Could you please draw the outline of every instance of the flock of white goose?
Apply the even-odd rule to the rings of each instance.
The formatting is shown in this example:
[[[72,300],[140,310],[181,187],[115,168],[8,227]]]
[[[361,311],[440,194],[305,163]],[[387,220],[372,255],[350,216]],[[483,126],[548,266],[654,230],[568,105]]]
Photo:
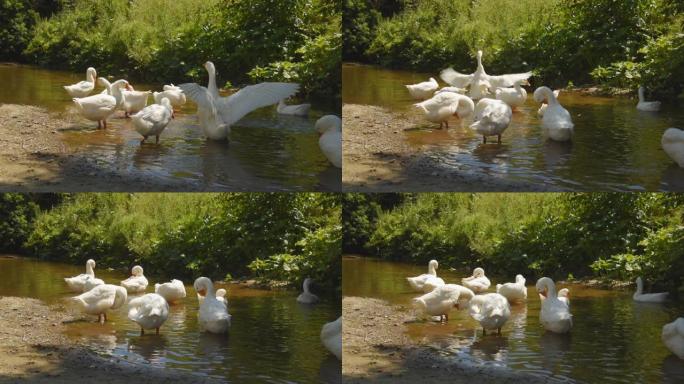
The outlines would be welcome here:
[[[216,81],[216,72],[214,64],[209,61],[203,64],[209,75],[208,87],[203,87],[194,83],[163,85],[163,92],[135,91],[127,80],[121,79],[111,83],[103,77],[97,78],[97,71],[91,67],[86,70],[86,80],[72,85],[64,86],[80,114],[86,119],[98,122],[98,128],[107,128],[107,119],[118,110],[123,110],[125,117],[130,117],[137,132],[143,136],[142,143],[150,136],[156,137],[157,144],[161,134],[175,116],[174,109],[186,104],[186,96],[197,104],[200,125],[206,137],[212,140],[226,140],[230,132],[231,126],[249,113],[259,108],[275,105],[279,115],[308,116],[311,104],[286,105],[284,100],[294,95],[299,89],[299,84],[293,83],[266,82],[248,86],[227,97],[220,96]],[[319,145],[322,152],[335,167],[341,168],[341,119],[333,114],[321,117],[314,126],[320,136]],[[89,96],[95,89],[96,82],[106,88],[99,94]],[[147,105],[149,96],[153,96],[155,104]]]
[[[461,279],[462,285],[445,283],[443,279],[437,276],[438,261],[432,259],[428,265],[428,273],[413,277],[407,277],[407,281],[413,290],[425,293],[421,296],[413,299],[413,305],[425,314],[432,316],[439,316],[441,320],[447,320],[451,309],[468,309],[471,317],[481,324],[484,336],[487,330],[495,330],[499,333],[511,314],[510,305],[527,301],[526,279],[521,275],[516,275],[515,282],[496,285],[496,293],[487,293],[491,283],[481,268],[475,268],[471,277]],[[566,287],[557,292],[555,283],[551,278],[543,277],[536,282],[536,289],[541,301],[540,322],[547,331],[563,334],[571,330],[573,321],[570,309],[569,291]],[[681,359],[684,359],[684,317],[680,317],[673,322],[662,326],[662,340],[666,347]],[[661,303],[667,300],[668,293],[643,293],[643,282],[640,277],[636,279],[637,289],[632,298],[637,302]]]
[[[98,320],[102,325],[107,319],[107,311],[121,308],[124,304],[128,303],[128,318],[140,326],[142,336],[145,329],[155,329],[158,335],[160,328],[168,318],[170,309],[169,305],[187,297],[183,281],[176,279],[154,286],[154,293],[145,293],[149,284],[141,266],[137,265],[132,268],[130,277],[120,282],[120,285],[108,284],[101,279],[95,277],[94,269],[96,264],[92,258],[86,262],[86,273],[64,279],[70,290],[81,294],[72,298],[85,313],[98,316]],[[228,311],[228,305],[225,288],[216,290],[210,278],[200,277],[195,280],[193,285],[199,302],[198,318],[201,331],[217,334],[227,333],[231,325],[231,316]],[[342,317],[335,321],[325,324],[321,332],[321,340],[324,346],[340,360],[342,351],[341,341]],[[296,299],[299,303],[314,304],[320,300],[308,290],[312,279],[307,278],[304,283],[304,292]],[[140,295],[129,300],[129,294]]]
[[[487,137],[496,136],[501,144],[501,136],[510,125],[514,111],[525,103],[528,93],[521,85],[529,85],[527,79],[532,76],[532,72],[494,76],[487,74],[482,64],[482,51],[477,51],[477,70],[471,74],[461,74],[450,67],[440,72],[440,78],[450,86],[441,88],[436,79],[431,77],[428,81],[405,86],[414,99],[424,100],[414,105],[421,110],[428,121],[448,127],[448,120],[453,116],[463,119],[473,115],[473,122],[469,127],[484,137],[482,142],[487,143]],[[553,91],[544,85],[535,90],[533,96],[535,101],[541,104],[537,114],[541,119],[542,132],[549,139],[560,142],[571,141],[574,133],[574,125],[571,114],[558,102],[559,90]],[[662,148],[680,167],[684,168],[684,130],[669,127],[664,133],[661,139]],[[639,101],[636,107],[640,111],[658,112],[662,104],[658,101],[644,101],[644,87],[639,87]]]

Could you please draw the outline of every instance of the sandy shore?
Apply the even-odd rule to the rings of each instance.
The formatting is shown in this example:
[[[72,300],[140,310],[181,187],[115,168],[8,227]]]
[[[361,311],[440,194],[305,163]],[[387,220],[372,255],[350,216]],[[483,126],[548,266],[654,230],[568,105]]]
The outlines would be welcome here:
[[[416,122],[377,106],[349,104],[343,104],[343,191],[368,192],[401,192],[446,191],[482,192],[491,191],[541,191],[554,190],[549,186],[506,180],[494,179],[486,175],[468,173],[455,169],[444,169],[433,157],[427,156],[416,148],[409,145],[404,138],[405,130],[415,126]]]
[[[345,383],[463,383],[544,383],[544,379],[505,368],[491,366],[453,358],[444,354],[436,347],[416,344],[407,336],[405,323],[417,320],[413,310],[407,311],[378,299],[355,297],[343,297],[343,379]]]
[[[105,169],[86,153],[77,152],[66,147],[61,139],[63,132],[68,131],[74,123],[65,120],[38,107],[25,105],[4,104],[0,106],[0,192],[6,191],[19,192],[67,192],[90,191],[140,191],[163,190],[191,190],[195,188],[180,180],[176,183],[130,175],[125,169],[119,170]]]
[[[101,384],[160,383],[178,382],[183,383],[211,383],[212,381],[183,372],[130,363],[116,357],[101,356],[90,351],[84,346],[72,343],[64,334],[65,322],[74,321],[74,316],[58,306],[49,307],[37,299],[11,297],[0,297],[0,383],[69,383],[96,382]]]

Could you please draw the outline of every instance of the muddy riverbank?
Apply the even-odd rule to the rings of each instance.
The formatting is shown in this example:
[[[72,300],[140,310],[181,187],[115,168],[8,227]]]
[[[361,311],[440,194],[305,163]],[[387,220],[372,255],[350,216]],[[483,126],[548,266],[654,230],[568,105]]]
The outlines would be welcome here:
[[[377,192],[400,191],[405,192],[430,191],[550,191],[558,189],[550,185],[528,183],[502,179],[481,173],[473,172],[465,168],[444,167],[439,158],[425,153],[407,142],[405,135],[420,122],[411,115],[403,115],[378,106],[351,104],[343,104],[343,187],[344,191]],[[448,137],[450,130],[444,129],[439,132]]]
[[[528,383],[543,383],[544,379],[505,368],[450,356],[434,345],[420,345],[411,340],[406,333],[406,324],[417,321],[416,313],[412,310],[392,305],[382,300],[358,297],[343,297],[343,377],[345,383],[364,383],[368,382],[391,383],[439,382],[462,383],[474,382],[503,383],[523,382]]]
[[[43,383],[54,383],[95,382],[112,384],[138,382],[143,378],[145,383],[165,383],[172,382],[195,383],[213,382],[200,377],[169,369],[162,369],[128,362],[120,358],[103,356],[92,352],[84,346],[74,343],[63,333],[68,322],[83,321],[80,313],[74,313],[60,304],[48,306],[39,300],[29,298],[9,297],[0,297],[0,321],[2,325],[0,341],[0,383],[16,383],[20,382]]]

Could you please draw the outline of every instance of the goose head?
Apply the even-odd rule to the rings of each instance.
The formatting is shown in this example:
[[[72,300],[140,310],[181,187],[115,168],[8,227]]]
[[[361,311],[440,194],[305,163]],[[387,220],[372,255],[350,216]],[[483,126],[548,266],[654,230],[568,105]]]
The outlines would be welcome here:
[[[312,281],[312,279],[310,278],[306,278],[303,283],[303,290],[305,293],[309,293],[309,287]]]
[[[428,270],[429,274],[434,275],[436,275],[436,271],[438,268],[438,264],[437,260],[433,260],[435,259],[431,260],[430,261],[428,265]]]
[[[555,298],[556,296],[555,288],[555,284],[552,279],[547,277],[543,277],[538,280],[536,284],[536,288],[539,294],[544,297],[547,298],[551,297]]]
[[[521,274],[517,274],[515,279],[516,283],[517,284],[525,286],[526,280]]]
[[[164,96],[161,100],[160,105],[164,106],[165,107],[170,111],[172,111],[172,108],[171,103],[169,99],[165,97]]]
[[[560,290],[559,289],[558,296],[560,297],[564,297],[569,298],[569,290],[568,288],[564,288]]]
[[[552,97],[555,101],[555,98],[551,89],[545,86],[541,86],[536,89],[533,96],[535,101],[539,103],[548,102]]]
[[[472,276],[478,278],[476,277],[481,277],[485,276],[485,272],[483,268],[482,268],[479,267],[474,269],[473,274]]]
[[[89,276],[94,276],[94,271],[93,271],[96,265],[96,263],[93,259],[89,259],[86,263],[86,274],[91,275]]]
[[[641,293],[643,290],[643,282],[641,277],[637,277],[636,281],[637,289],[637,293]]]
[[[143,269],[141,266],[137,265],[132,268],[132,276],[142,276],[143,274]]]
[[[94,83],[95,83],[95,79],[97,78],[97,73],[95,69],[96,68],[90,67],[87,70],[86,77],[87,81]]]
[[[204,67],[210,75],[215,75],[216,73],[216,71],[214,63],[210,61],[208,61],[204,63]]]
[[[107,93],[111,95],[112,85],[107,79],[103,77],[98,77],[97,80],[98,84],[105,87],[107,92]]]
[[[315,124],[315,128],[320,135],[321,135],[329,131],[341,131],[341,124],[342,124],[341,120],[338,116],[334,115],[326,115],[317,120]]]
[[[199,277],[194,282],[193,286],[197,293],[203,296],[215,297],[212,281],[209,278],[205,277]]]

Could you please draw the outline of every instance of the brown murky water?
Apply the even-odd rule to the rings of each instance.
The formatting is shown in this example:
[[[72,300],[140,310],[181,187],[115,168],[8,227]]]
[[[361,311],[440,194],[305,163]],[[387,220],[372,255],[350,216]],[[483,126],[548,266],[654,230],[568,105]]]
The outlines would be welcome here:
[[[560,143],[544,140],[541,133],[541,121],[537,116],[538,105],[532,98],[533,89],[528,89],[527,103],[515,112],[511,124],[504,134],[502,144],[482,144],[482,138],[470,130],[471,118],[462,121],[452,120],[449,130],[438,130],[436,125],[427,122],[413,105],[416,101],[411,99],[404,85],[425,81],[434,74],[389,70],[365,65],[343,64],[343,103],[383,106],[395,113],[426,123],[404,128],[404,138],[412,145],[421,150],[424,156],[433,158],[446,169],[458,169],[462,172],[546,185],[562,190],[612,190],[621,191],[684,190],[684,169],[679,168],[662,150],[660,140],[663,132],[670,127],[684,127],[684,108],[677,105],[665,105],[660,113],[639,112],[635,109],[636,101],[631,99],[587,96],[571,92],[562,92],[558,100],[571,113],[575,126],[575,136],[572,143]]]
[[[330,164],[320,150],[314,124],[318,117],[327,114],[340,114],[327,105],[314,105],[308,118],[278,115],[273,108],[263,108],[248,115],[232,127],[230,143],[204,140],[196,115],[196,106],[189,100],[162,134],[159,145],[148,143],[140,146],[140,136],[120,110],[109,118],[107,130],[98,130],[96,123],[88,122],[80,118],[63,86],[84,80],[85,74],[49,70],[15,64],[0,64],[0,103],[26,104],[42,107],[59,114],[73,124],[63,130],[65,145],[83,150],[102,168],[153,179],[181,181],[198,189],[211,190],[252,190],[269,191],[292,190],[315,190],[334,191],[340,189],[341,171]],[[138,90],[161,90],[161,84],[149,84],[131,83]]]
[[[124,358],[130,361],[156,365],[163,367],[191,371],[198,375],[217,378],[236,383],[307,383],[312,382],[341,383],[341,363],[325,349],[320,340],[320,327],[340,316],[341,307],[338,299],[324,298],[317,306],[304,306],[296,302],[297,292],[256,290],[233,285],[219,285],[228,290],[227,298],[232,319],[229,335],[214,335],[199,332],[197,323],[198,303],[194,289],[185,281],[188,297],[178,304],[170,307],[169,320],[162,326],[160,335],[148,334],[141,336],[139,326],[126,318],[126,306],[108,314],[108,322],[103,326],[95,322],[95,316],[84,315],[84,320],[68,324],[68,335],[89,345],[95,350]],[[9,258],[0,256],[0,295],[38,298],[48,303],[66,302],[74,293],[68,291],[63,278],[83,273],[84,267],[24,258]],[[117,284],[128,276],[124,273],[95,268],[96,276],[108,283]],[[147,292],[154,292],[154,283],[167,280],[147,276],[150,282]]]
[[[552,382],[650,383],[665,382],[669,383],[684,382],[684,362],[669,352],[661,341],[661,326],[684,314],[684,303],[646,304],[633,302],[630,291],[600,289],[577,285],[559,285],[558,289],[565,287],[570,289],[571,311],[573,315],[573,328],[569,335],[558,335],[544,331],[539,322],[540,301],[532,281],[528,280],[528,303],[512,305],[511,316],[502,330],[502,336],[492,335],[482,336],[482,330],[466,311],[452,311],[447,325],[430,321],[408,324],[408,333],[417,343],[435,345],[455,360],[472,360],[489,366],[505,366],[548,378]],[[411,299],[420,295],[412,291],[404,278],[426,273],[427,267],[367,258],[343,257],[343,295],[380,298],[410,309]],[[469,274],[444,269],[438,269],[438,275],[448,283],[457,283]],[[495,284],[513,281],[514,275],[500,280],[489,276],[492,283],[489,292],[495,292]]]

